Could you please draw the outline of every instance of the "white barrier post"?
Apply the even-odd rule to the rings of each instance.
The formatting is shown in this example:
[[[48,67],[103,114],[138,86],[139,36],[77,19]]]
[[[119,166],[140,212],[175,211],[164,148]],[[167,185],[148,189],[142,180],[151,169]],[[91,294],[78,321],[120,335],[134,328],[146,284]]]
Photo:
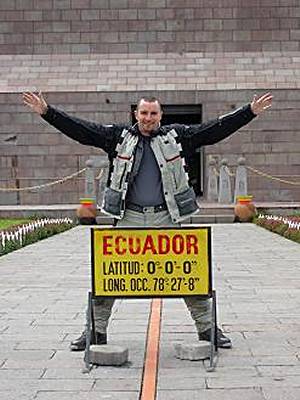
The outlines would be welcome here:
[[[216,161],[213,157],[209,160],[208,173],[208,187],[207,200],[213,202],[217,202],[218,200],[218,179],[216,167]]]
[[[90,159],[86,161],[86,166],[87,168],[85,174],[85,196],[86,198],[95,200],[95,192],[96,194],[95,187],[95,180],[94,171],[93,166],[94,168],[94,164],[93,160]]]
[[[247,170],[245,165],[246,161],[244,157],[240,157],[238,160],[238,166],[236,172],[235,183],[234,202],[236,202],[238,196],[245,196],[248,194],[247,185]]]
[[[219,203],[230,204],[232,203],[232,195],[231,184],[228,167],[228,163],[227,159],[223,159],[221,162],[219,181],[219,192],[218,201]]]

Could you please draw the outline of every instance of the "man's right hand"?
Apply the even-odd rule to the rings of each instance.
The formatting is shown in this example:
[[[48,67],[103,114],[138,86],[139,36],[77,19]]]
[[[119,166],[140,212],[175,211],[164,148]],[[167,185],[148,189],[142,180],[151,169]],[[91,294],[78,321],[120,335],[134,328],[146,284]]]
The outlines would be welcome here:
[[[23,101],[25,105],[29,107],[35,112],[41,115],[45,114],[47,111],[48,106],[42,94],[42,92],[37,93],[29,92],[24,92],[22,96],[23,96]]]

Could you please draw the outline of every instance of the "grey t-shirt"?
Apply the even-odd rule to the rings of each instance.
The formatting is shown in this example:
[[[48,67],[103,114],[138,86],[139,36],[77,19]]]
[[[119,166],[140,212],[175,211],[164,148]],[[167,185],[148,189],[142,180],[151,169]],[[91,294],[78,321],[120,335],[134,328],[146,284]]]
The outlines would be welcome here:
[[[162,186],[161,173],[156,159],[152,149],[150,146],[151,137],[142,137],[140,140],[143,147],[143,153],[138,171],[133,180],[129,185],[126,201],[134,203],[144,207],[145,206],[153,206],[161,204],[164,202],[163,188]]]

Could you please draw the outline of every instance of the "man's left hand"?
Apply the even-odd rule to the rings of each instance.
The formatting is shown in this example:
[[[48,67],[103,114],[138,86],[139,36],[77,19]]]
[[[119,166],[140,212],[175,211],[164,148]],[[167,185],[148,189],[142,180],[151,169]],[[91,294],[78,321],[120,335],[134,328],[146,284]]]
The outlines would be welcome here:
[[[250,105],[251,105],[251,109],[252,111],[255,115],[259,115],[260,114],[266,110],[271,107],[272,103],[273,96],[269,93],[267,93],[260,96],[254,95],[253,99]]]

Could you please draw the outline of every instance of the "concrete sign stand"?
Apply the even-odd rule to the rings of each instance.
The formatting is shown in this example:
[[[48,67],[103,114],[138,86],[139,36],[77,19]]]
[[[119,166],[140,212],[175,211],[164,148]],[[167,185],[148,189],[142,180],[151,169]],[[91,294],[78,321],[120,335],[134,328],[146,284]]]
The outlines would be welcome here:
[[[86,345],[84,357],[85,367],[86,368],[82,371],[85,373],[89,373],[92,367],[90,357],[90,352],[91,332],[91,327],[93,318],[92,305],[92,294],[90,291],[88,294],[88,305],[86,313],[86,325],[85,329],[86,333]]]
[[[184,357],[189,353],[192,358],[201,356],[200,346],[206,345],[206,354],[202,354],[202,359],[208,359],[210,363],[204,365],[207,371],[213,371],[217,363],[217,326],[216,293],[212,288],[211,233],[211,227],[193,227],[185,228],[155,227],[139,228],[115,227],[91,228],[91,263],[92,291],[88,296],[88,307],[86,317],[86,346],[84,359],[85,363],[85,372],[89,372],[93,364],[102,365],[121,365],[128,361],[128,349],[108,345],[90,346],[92,329],[95,333],[93,309],[93,299],[101,297],[128,298],[143,298],[197,296],[212,300],[210,342],[197,342],[196,350],[184,346],[177,348],[177,354]],[[121,260],[130,258],[130,263]]]
[[[213,372],[217,364],[218,356],[216,328],[217,327],[216,316],[216,294],[214,290],[212,293],[212,308],[211,323],[210,342],[204,341],[177,343],[174,346],[177,358],[184,360],[196,361],[197,360],[204,360],[204,365],[207,372]]]
[[[86,345],[84,358],[85,366],[82,372],[85,373],[89,373],[94,365],[110,365],[119,366],[125,364],[128,360],[128,349],[120,346],[102,345],[90,345],[93,321],[92,303],[93,297],[91,292],[88,293],[88,307],[86,315]],[[181,359],[196,360],[204,359],[204,365],[207,372],[213,372],[216,367],[218,359],[217,334],[216,293],[214,289],[211,296],[212,300],[211,329],[210,336],[210,342],[198,341],[198,344],[177,344],[175,347],[176,356]]]
[[[210,347],[209,365],[204,364],[207,371],[208,372],[213,372],[217,364],[218,357],[217,336],[217,318],[216,297],[216,292],[214,289],[212,292],[212,307],[211,326]]]

